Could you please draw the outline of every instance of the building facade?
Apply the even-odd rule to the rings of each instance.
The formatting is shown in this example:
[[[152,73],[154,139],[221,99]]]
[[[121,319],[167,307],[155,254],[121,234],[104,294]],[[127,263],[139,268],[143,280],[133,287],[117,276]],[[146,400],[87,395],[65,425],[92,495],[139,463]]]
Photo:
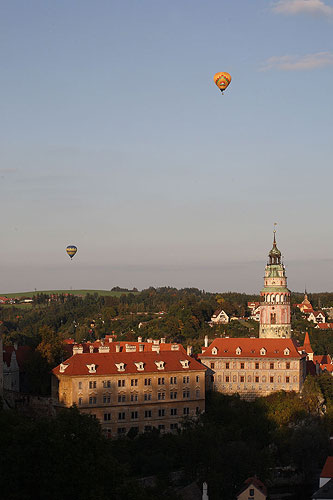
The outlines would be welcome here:
[[[306,375],[306,354],[299,352],[296,343],[291,339],[229,338],[216,338],[199,356],[201,362],[208,368],[206,384],[206,388],[227,394],[237,393],[246,399],[252,399],[259,396],[266,396],[274,392],[282,390],[299,392],[302,388]]]
[[[111,436],[124,435],[131,429],[138,432],[148,431],[154,427],[163,432],[171,432],[179,428],[187,417],[194,417],[205,410],[205,367],[185,353],[184,349],[145,352],[139,350],[139,344],[132,343],[131,352],[106,352],[102,349],[98,352],[77,352],[53,370],[52,396],[59,406],[71,407],[75,403],[83,413],[91,414],[98,418],[106,435]]]
[[[265,269],[264,286],[261,292],[260,319],[259,338],[291,338],[291,333],[290,295],[290,292],[287,287],[287,278],[285,272],[285,267],[281,260],[281,253],[276,244],[276,234],[274,230],[273,246],[269,254],[269,259]]]

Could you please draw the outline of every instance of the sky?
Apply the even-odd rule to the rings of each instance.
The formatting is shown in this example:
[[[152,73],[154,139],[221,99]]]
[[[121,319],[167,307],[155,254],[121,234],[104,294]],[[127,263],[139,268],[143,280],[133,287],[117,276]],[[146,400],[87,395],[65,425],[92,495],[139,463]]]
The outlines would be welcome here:
[[[0,126],[0,204],[1,208],[0,293],[20,291],[75,288],[110,289],[114,286],[145,288],[149,286],[195,287],[209,291],[231,291],[258,292],[263,286],[264,267],[272,244],[273,224],[277,222],[277,240],[287,266],[289,289],[300,291],[332,291],[333,255],[332,208],[333,92],[333,0],[123,0],[29,0],[0,0],[1,115]],[[212,79],[217,71],[229,71],[233,81],[222,96]],[[79,248],[71,262],[64,249],[71,243]]]

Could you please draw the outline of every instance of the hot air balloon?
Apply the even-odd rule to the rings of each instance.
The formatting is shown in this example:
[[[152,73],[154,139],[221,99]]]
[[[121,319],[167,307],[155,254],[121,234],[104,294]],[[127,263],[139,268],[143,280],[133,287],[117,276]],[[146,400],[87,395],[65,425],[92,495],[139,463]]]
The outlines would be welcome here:
[[[223,92],[229,85],[231,81],[231,76],[229,73],[225,72],[219,72],[214,75],[214,81],[217,86],[221,91],[223,94]]]
[[[77,251],[77,247],[73,245],[69,245],[68,247],[67,245],[66,251],[70,258],[72,259],[76,253]]]

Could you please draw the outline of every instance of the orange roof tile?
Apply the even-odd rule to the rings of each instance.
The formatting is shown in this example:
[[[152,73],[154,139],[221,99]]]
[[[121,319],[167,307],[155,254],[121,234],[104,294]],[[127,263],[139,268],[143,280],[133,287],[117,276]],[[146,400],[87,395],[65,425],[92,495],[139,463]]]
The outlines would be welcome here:
[[[311,346],[311,345],[308,332],[306,332],[304,340],[304,345],[300,348],[305,351],[307,354],[312,353],[314,352]]]
[[[331,363],[331,359],[330,355],[315,355],[313,356],[313,360],[316,364],[318,362],[320,364],[329,364]]]
[[[333,329],[333,323],[319,323],[318,322],[317,327],[322,330]]]
[[[273,358],[285,358],[284,350],[288,347],[290,353],[287,357],[300,358],[306,356],[299,353],[297,346],[294,340],[290,339],[255,338],[216,338],[205,351],[204,353],[198,355],[199,358],[212,357],[210,358],[223,357],[261,357],[260,350],[265,347],[266,351],[266,356]],[[235,350],[239,347],[241,350],[241,354],[237,355]],[[212,354],[212,349],[217,348],[217,355]]]
[[[96,365],[96,373],[93,375],[108,375],[115,374],[119,375],[133,373],[133,374],[158,372],[162,374],[166,372],[179,371],[203,371],[207,369],[199,362],[180,351],[165,351],[160,353],[150,352],[127,352],[89,353],[75,354],[61,364],[68,366],[63,373],[65,376],[88,375],[89,371],[87,365]],[[164,361],[165,365],[163,370],[158,370],[156,363],[154,363],[160,361]],[[63,375],[60,371],[60,364],[52,370],[55,375]],[[134,363],[144,362],[144,370],[140,371]],[[183,368],[181,362],[188,359],[189,363],[189,368]],[[124,371],[118,371],[116,364],[124,363]]]

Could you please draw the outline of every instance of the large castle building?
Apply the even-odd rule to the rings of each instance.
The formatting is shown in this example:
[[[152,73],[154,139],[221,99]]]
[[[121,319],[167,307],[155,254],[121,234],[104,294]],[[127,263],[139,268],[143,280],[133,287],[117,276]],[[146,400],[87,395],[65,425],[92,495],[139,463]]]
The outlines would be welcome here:
[[[97,352],[95,345],[90,345],[89,352],[84,352],[84,346],[76,344],[73,348],[73,355],[58,366],[53,369],[52,386],[52,397],[57,407],[69,407],[76,404],[82,413],[93,415],[100,421],[103,430],[108,437],[124,435],[131,430],[137,432],[149,431],[154,427],[163,432],[172,432],[180,428],[187,417],[195,418],[205,410],[205,367],[193,358],[189,356],[181,345],[156,341],[152,343],[142,342],[112,342],[112,335],[107,343],[100,343]]]
[[[202,363],[207,366],[206,383],[207,388],[227,394],[237,393],[247,399],[263,396],[280,390],[301,392],[306,374],[306,355],[291,338],[290,297],[290,292],[287,287],[287,279],[284,266],[281,260],[281,253],[276,244],[276,235],[274,230],[273,246],[269,254],[269,259],[265,269],[264,287],[261,293],[259,338],[216,338],[210,345],[206,344],[199,356]]]
[[[264,286],[261,292],[260,319],[259,338],[291,338],[291,333],[290,295],[290,292],[287,287],[287,278],[285,272],[285,267],[281,260],[281,253],[276,244],[276,234],[274,230],[273,246],[269,254],[269,259],[265,269]]]

